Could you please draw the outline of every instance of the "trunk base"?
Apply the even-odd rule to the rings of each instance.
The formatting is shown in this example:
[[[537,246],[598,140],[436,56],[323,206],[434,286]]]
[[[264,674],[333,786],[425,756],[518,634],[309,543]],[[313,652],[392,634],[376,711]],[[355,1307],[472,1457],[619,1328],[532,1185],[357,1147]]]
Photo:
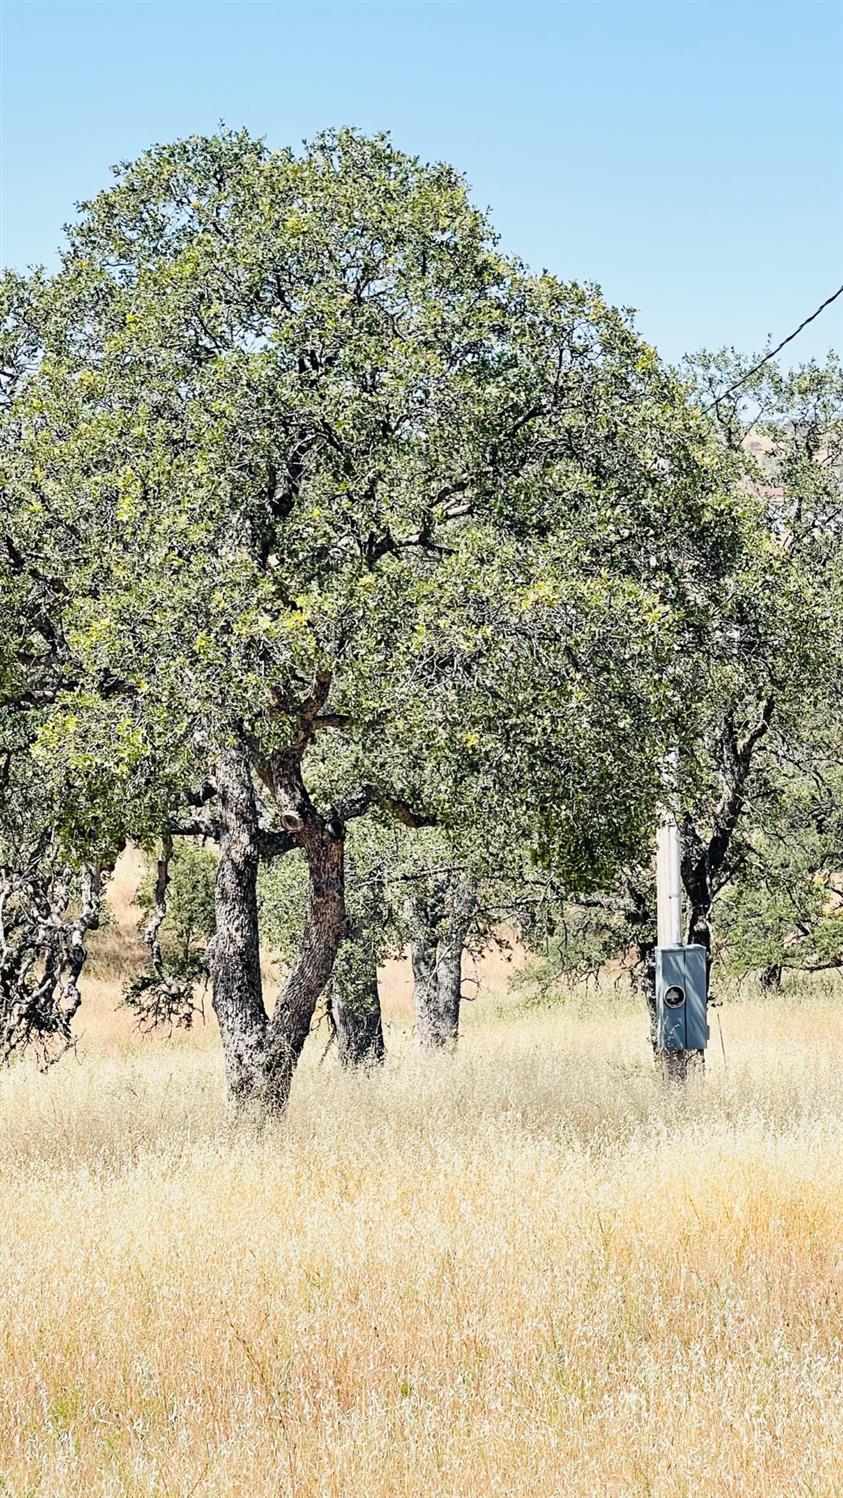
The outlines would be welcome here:
[[[382,1064],[385,1059],[385,1047],[377,980],[374,973],[365,985],[345,984],[341,972],[332,983],[333,991],[328,1004],[328,1015],[340,1062],[345,1067],[370,1068]],[[337,966],[341,967],[342,951]]]
[[[663,1051],[655,1053],[663,1081],[669,1084],[685,1084],[693,1074],[704,1075],[704,1051]]]

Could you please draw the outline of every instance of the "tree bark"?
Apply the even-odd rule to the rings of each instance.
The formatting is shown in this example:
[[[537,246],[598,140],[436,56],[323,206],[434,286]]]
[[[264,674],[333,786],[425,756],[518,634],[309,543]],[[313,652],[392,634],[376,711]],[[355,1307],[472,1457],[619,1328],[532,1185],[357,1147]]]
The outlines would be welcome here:
[[[701,1064],[704,1060],[704,1051],[663,1051],[658,1054],[663,1080],[669,1083],[684,1083],[688,1078],[689,1068],[692,1063]]]
[[[415,928],[411,949],[417,1033],[421,1046],[426,1049],[453,1050],[458,1041],[462,988],[462,958],[466,940],[476,906],[476,890],[471,879],[463,878],[451,883],[437,879],[413,905],[413,924]]]
[[[468,923],[460,921],[458,925],[452,926],[440,941],[437,962],[436,1009],[437,1039],[435,1043],[447,1049],[453,1048],[458,1042],[462,992],[462,961]]]
[[[308,907],[301,949],[298,957],[281,990],[273,1015],[268,1023],[262,1098],[266,1112],[281,1113],[287,1105],[294,1071],[309,1032],[318,999],[330,979],[339,946],[345,934],[344,825],[337,816],[321,817],[311,802],[302,779],[298,757],[293,751],[276,755],[270,765],[267,779],[279,807],[283,828],[305,853],[309,875]]]
[[[345,928],[344,873],[344,825],[337,816],[321,817],[310,801],[300,771],[301,743],[261,766],[261,773],[279,805],[283,834],[268,833],[260,828],[249,757],[240,745],[226,749],[218,758],[215,775],[219,811],[218,832],[220,855],[215,885],[216,933],[208,953],[213,982],[213,1005],[220,1025],[229,1095],[236,1106],[251,1102],[262,1114],[281,1113],[288,1102],[293,1073],[308,1034],[318,998],[328,982]],[[307,915],[300,953],[282,988],[272,1017],[268,1019],[262,995],[257,898],[257,879],[261,850],[270,840],[303,849],[310,874]]]
[[[411,961],[414,989],[414,999],[417,1035],[421,1046],[426,1049],[441,1048],[456,1043],[457,1033],[453,1028],[449,1030],[441,1023],[438,1008],[438,944],[436,932],[428,927],[419,931],[411,942]]]
[[[258,817],[248,759],[240,747],[224,749],[216,764],[216,779],[219,809],[219,861],[215,883],[216,933],[211,946],[212,1000],[221,1034],[229,1096],[239,1106],[260,1092],[263,1084],[267,1018],[263,1002],[259,948],[257,882],[259,859]]]
[[[378,985],[376,955],[364,933],[351,932],[339,950],[332,976],[329,1011],[339,1058],[342,1065],[348,1067],[370,1067],[382,1063],[386,1056]]]

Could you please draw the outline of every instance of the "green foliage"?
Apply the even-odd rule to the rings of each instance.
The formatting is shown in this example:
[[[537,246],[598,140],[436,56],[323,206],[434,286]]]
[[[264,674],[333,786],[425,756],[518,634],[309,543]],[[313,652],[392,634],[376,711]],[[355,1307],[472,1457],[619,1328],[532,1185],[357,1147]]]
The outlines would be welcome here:
[[[399,890],[418,835],[394,826],[381,817],[352,822],[348,828],[346,854],[347,876],[346,902],[348,930],[352,940],[344,944],[347,949],[339,960],[347,976],[349,964],[371,960],[377,965],[400,949],[404,939]],[[294,851],[261,867],[258,886],[261,941],[284,966],[290,966],[297,954],[305,922],[308,891],[307,869],[301,853]]]
[[[306,919],[308,876],[304,855],[297,849],[282,857],[261,866],[258,883],[259,919],[261,942],[286,968],[291,965],[298,950]]]
[[[603,901],[587,906],[575,904],[558,908],[545,924],[541,938],[536,930],[525,931],[532,960],[516,979],[517,986],[533,988],[545,998],[566,983],[576,983],[597,976],[607,964],[630,958],[636,934],[623,909],[608,898]]]
[[[450,826],[495,841],[502,827],[574,886],[600,884],[648,831],[659,790],[660,748],[676,715],[682,663],[709,628],[713,589],[745,545],[745,517],[730,474],[708,460],[704,427],[674,377],[595,288],[530,275],[504,256],[454,170],[403,156],[386,139],[342,131],[319,136],[302,154],[269,150],[240,131],[158,147],[118,170],[115,186],[84,206],[59,275],[30,292],[38,307],[40,362],[24,382],[17,474],[21,519],[50,532],[74,583],[60,609],[71,677],[38,731],[42,754],[72,764],[77,792],[66,802],[67,837],[148,836],[185,787],[206,775],[218,747],[235,731],[246,735],[257,767],[293,737],[315,672],[329,672],[333,746],[316,750],[325,807],[339,801],[350,763],[368,780],[411,797]]]
[[[738,972],[783,968],[810,970],[843,967],[843,773],[836,764],[820,776],[792,776],[781,786],[763,827],[756,828],[750,836],[745,867],[736,881],[724,894],[719,912],[719,935],[729,964]]]
[[[161,929],[162,946],[170,971],[178,971],[178,961],[191,967],[197,946],[205,947],[215,932],[214,889],[217,861],[213,851],[194,842],[182,841],[175,845],[169,865],[169,879],[166,898],[166,916]],[[156,863],[147,856],[147,866],[138,891],[138,904],[146,913],[155,910]]]

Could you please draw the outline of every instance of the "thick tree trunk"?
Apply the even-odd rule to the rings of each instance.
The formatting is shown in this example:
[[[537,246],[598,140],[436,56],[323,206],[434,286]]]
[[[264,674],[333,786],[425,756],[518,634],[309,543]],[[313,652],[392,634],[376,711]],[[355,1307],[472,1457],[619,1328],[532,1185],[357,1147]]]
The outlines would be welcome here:
[[[340,944],[345,934],[344,827],[337,817],[322,818],[313,807],[302,780],[298,760],[292,755],[280,754],[273,759],[268,780],[281,812],[282,825],[305,853],[309,874],[308,908],[302,944],[297,961],[285,981],[267,1028],[263,1101],[267,1112],[283,1112],[289,1098],[293,1074],[308,1034],[317,1002],[330,978]]]
[[[348,1067],[368,1067],[381,1064],[386,1056],[378,986],[376,954],[364,934],[351,933],[340,948],[331,979],[330,1014],[338,1054],[341,1064]]]
[[[476,888],[469,878],[452,882],[438,881],[414,903],[413,914],[414,935],[411,947],[417,1034],[422,1048],[446,1050],[455,1048],[458,1039],[462,988],[462,958],[466,940],[476,906]]]
[[[340,1063],[345,1067],[372,1068],[386,1059],[377,970],[383,926],[383,912],[379,899],[357,883],[357,873],[353,858],[348,858],[346,871],[347,883],[353,889],[352,914],[347,914],[346,935],[337,955],[329,988],[328,1015]]]
[[[436,1010],[435,1020],[437,1033],[436,1044],[447,1049],[453,1048],[458,1041],[462,993],[462,960],[468,923],[461,923],[457,927],[450,929],[440,942],[437,961]]]
[[[417,1035],[421,1046],[426,1049],[438,1048],[442,1049],[455,1045],[458,1035],[458,1008],[455,1016],[451,1005],[451,1012],[441,1016],[440,1008],[438,953],[438,943],[435,931],[428,929],[419,932],[411,943],[411,960],[414,988],[414,999]]]
[[[219,812],[220,855],[215,887],[216,933],[209,953],[213,984],[213,1005],[220,1025],[229,1095],[236,1106],[251,1102],[262,1113],[279,1113],[286,1107],[294,1070],[309,1031],[317,1000],[328,982],[345,928],[344,885],[344,827],[337,818],[322,818],[309,801],[295,754],[276,755],[266,776],[280,808],[282,824],[291,841],[304,850],[309,872],[309,892],[306,924],[299,956],[282,989],[273,1015],[268,1020],[263,1000],[260,966],[257,889],[261,837],[249,759],[240,747],[232,747],[219,755],[215,775]]]
[[[248,759],[238,747],[224,750],[215,767],[219,807],[220,855],[215,884],[216,932],[211,949],[212,1003],[220,1026],[229,1096],[237,1106],[258,1094],[263,1084],[266,1023],[260,968],[257,900],[257,877],[259,861],[257,810]]]
[[[692,1063],[701,1063],[704,1059],[704,1052],[700,1051],[663,1051],[658,1054],[663,1079],[670,1083],[683,1083],[688,1079],[689,1068]]]

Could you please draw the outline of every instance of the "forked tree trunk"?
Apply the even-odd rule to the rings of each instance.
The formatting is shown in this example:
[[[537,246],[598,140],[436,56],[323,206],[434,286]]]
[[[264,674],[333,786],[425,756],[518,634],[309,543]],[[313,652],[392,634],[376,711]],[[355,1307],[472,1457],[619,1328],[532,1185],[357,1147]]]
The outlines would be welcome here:
[[[345,828],[337,817],[321,818],[312,804],[303,783],[298,762],[293,756],[277,755],[270,769],[269,782],[281,812],[282,825],[305,854],[309,877],[308,906],[300,953],[280,992],[275,1009],[267,1027],[262,1103],[267,1112],[282,1113],[288,1101],[293,1074],[308,1034],[318,1000],[330,979],[337,953],[345,933],[344,856]]]
[[[259,858],[257,810],[248,760],[240,748],[229,748],[220,755],[216,767],[220,833],[220,854],[215,883],[216,932],[211,949],[212,1001],[220,1027],[229,1096],[236,1106],[255,1096],[263,1086],[266,1016],[262,994],[258,933],[257,880]]]
[[[351,933],[340,948],[331,978],[330,1013],[339,1060],[346,1067],[369,1067],[381,1064],[386,1056],[378,986],[376,954],[364,934]]]
[[[340,821],[320,818],[309,800],[296,764],[279,757],[272,783],[282,811],[282,822],[290,837],[305,853],[309,875],[308,915],[299,956],[283,986],[272,1018],[267,1018],[262,993],[260,964],[257,893],[260,841],[256,803],[248,758],[241,748],[229,748],[219,756],[215,775],[219,808],[220,857],[215,886],[216,932],[210,952],[214,1007],[220,1026],[229,1096],[236,1107],[251,1104],[261,1113],[281,1113],[287,1104],[293,1073],[306,1039],[317,1002],[328,981],[345,927],[343,858],[344,829]]]

